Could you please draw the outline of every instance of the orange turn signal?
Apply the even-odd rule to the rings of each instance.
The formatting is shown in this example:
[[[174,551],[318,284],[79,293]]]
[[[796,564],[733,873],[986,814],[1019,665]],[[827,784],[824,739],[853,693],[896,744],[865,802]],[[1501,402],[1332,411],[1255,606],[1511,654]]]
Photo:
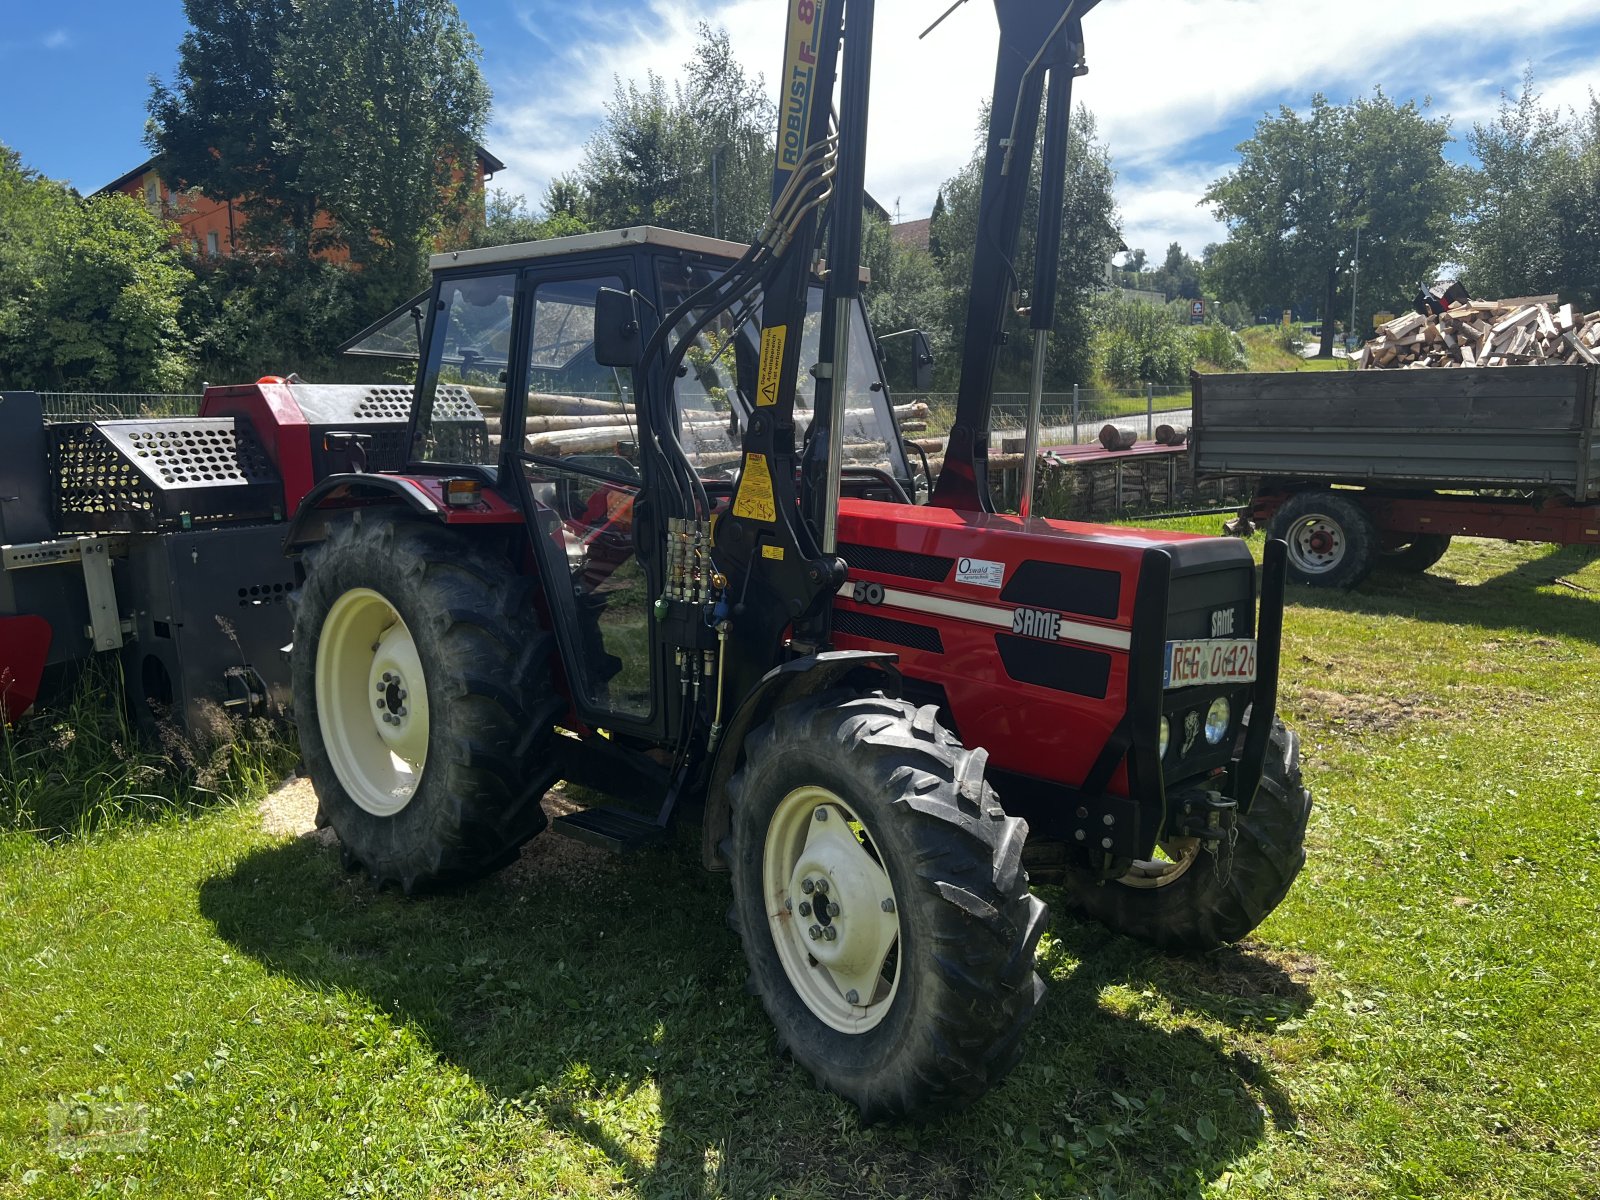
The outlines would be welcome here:
[[[475,479],[453,478],[444,481],[444,491],[446,504],[451,507],[469,507],[480,503],[482,486],[481,482]]]

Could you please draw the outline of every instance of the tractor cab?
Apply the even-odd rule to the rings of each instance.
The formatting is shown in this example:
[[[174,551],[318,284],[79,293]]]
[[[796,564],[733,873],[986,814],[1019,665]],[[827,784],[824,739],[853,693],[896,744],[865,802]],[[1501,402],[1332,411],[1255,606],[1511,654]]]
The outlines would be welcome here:
[[[746,252],[739,244],[652,227],[636,228],[438,255],[433,258],[434,287],[359,334],[343,348],[347,354],[419,362],[408,459],[412,465],[476,466],[498,475],[506,458],[525,455],[558,462],[563,470],[641,478],[640,423],[631,370],[601,365],[595,354],[595,308],[602,288],[633,295],[648,337],[653,322],[708,286],[713,294],[681,323],[684,332],[718,306],[714,282]],[[760,295],[731,311],[719,311],[694,336],[672,383],[674,426],[663,433],[680,443],[691,465],[712,492],[730,493],[742,461],[741,441],[759,399]],[[858,302],[851,329],[852,368],[846,404],[844,466],[853,495],[900,500],[927,490],[927,478],[914,475],[903,445],[877,345]],[[812,283],[799,360],[794,425],[797,442],[809,434],[821,324],[822,284]],[[487,438],[463,438],[459,400],[468,396],[487,424]]]

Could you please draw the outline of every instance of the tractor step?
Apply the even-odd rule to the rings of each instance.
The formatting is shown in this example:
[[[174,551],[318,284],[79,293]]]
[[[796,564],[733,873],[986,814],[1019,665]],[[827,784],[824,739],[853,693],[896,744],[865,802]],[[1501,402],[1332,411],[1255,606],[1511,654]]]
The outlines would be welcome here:
[[[575,839],[621,855],[656,845],[664,839],[667,831],[663,826],[636,813],[616,808],[596,807],[560,816],[551,821],[550,832]]]

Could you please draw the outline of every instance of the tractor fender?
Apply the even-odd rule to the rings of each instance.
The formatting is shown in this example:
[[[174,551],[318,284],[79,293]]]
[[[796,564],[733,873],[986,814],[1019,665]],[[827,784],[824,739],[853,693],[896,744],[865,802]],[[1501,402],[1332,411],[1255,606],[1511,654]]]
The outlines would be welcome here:
[[[707,871],[728,871],[719,846],[732,830],[727,785],[743,759],[745,738],[781,707],[827,689],[858,673],[882,676],[871,685],[894,697],[899,695],[901,683],[896,654],[870,651],[828,651],[791,660],[769,671],[741,703],[720,738],[707,778],[702,840],[702,859]]]
[[[402,506],[415,515],[447,525],[521,525],[521,513],[502,497],[485,487],[482,504],[470,511],[446,507],[438,490],[439,482],[431,477],[420,479],[401,475],[369,473],[345,473],[326,477],[306,493],[289,524],[284,543],[284,555],[293,558],[326,539],[331,518],[353,510],[378,506]]]

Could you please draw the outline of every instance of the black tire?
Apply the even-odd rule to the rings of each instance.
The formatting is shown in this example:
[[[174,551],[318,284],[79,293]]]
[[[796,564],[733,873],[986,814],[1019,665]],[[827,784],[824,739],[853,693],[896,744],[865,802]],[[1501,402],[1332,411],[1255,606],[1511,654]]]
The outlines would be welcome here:
[[[1354,588],[1370,574],[1378,560],[1380,539],[1371,517],[1359,503],[1348,496],[1326,489],[1293,494],[1273,515],[1268,536],[1284,540],[1288,545],[1288,580],[1309,586],[1344,589]]]
[[[1069,910],[1126,935],[1170,951],[1202,952],[1246,938],[1282,901],[1305,862],[1304,839],[1313,801],[1301,778],[1298,736],[1276,721],[1259,790],[1248,812],[1238,819],[1236,843],[1219,847],[1216,856],[1200,849],[1181,875],[1161,887],[1140,887],[1118,880],[1096,882],[1080,869],[1069,869],[1066,890]]]
[[[293,699],[302,757],[319,798],[319,824],[331,824],[343,845],[347,865],[363,865],[378,883],[397,882],[406,892],[470,880],[513,862],[520,847],[548,823],[539,801],[556,779],[552,742],[561,706],[551,681],[552,640],[536,620],[531,583],[468,542],[444,530],[385,515],[358,512],[333,526],[326,541],[306,554],[306,581],[294,596]],[[357,802],[340,778],[325,736],[326,717],[318,708],[317,666],[326,620],[336,601],[359,588],[374,591],[399,615],[414,644],[425,682],[426,754],[409,800],[392,815],[377,815]]]
[[[1022,859],[1027,823],[1004,813],[982,776],[987,754],[963,748],[937,721],[935,708],[835,689],[782,708],[747,741],[747,759],[731,782],[732,832],[728,852],[735,901],[730,916],[751,968],[751,984],[777,1029],[780,1044],[827,1089],[856,1104],[864,1119],[917,1118],[970,1103],[1002,1079],[1020,1057],[1022,1032],[1042,1001],[1044,985],[1033,970],[1034,950],[1048,914],[1045,905],[1030,893]],[[807,787],[825,788],[853,809],[868,855],[878,864],[893,890],[893,904],[863,905],[878,928],[884,926],[870,905],[895,914],[894,985],[889,989],[887,968],[878,978],[877,1024],[863,1032],[843,1031],[821,1020],[790,979],[777,940],[790,904],[805,900],[786,889],[769,897],[763,868],[770,837]]]
[[[1423,573],[1441,560],[1451,544],[1451,536],[1438,534],[1413,535],[1408,542],[1393,549],[1381,550],[1377,565],[1382,569],[1410,573]]]

